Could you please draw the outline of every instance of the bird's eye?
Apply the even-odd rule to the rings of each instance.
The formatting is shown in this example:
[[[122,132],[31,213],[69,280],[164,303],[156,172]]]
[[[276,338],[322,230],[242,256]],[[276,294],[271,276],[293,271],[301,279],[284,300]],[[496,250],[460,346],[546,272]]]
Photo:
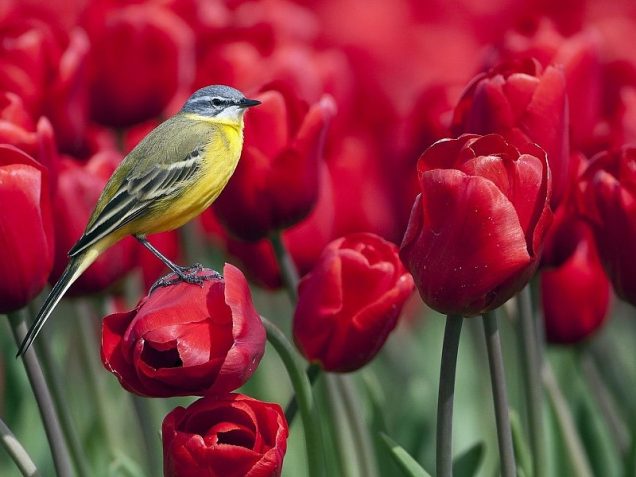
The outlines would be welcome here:
[[[222,101],[218,98],[214,98],[211,102],[214,107],[220,107],[222,105]]]

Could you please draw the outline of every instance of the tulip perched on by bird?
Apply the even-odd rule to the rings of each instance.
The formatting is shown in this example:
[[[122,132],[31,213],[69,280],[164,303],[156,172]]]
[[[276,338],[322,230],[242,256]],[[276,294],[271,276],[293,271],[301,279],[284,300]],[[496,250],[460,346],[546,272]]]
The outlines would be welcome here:
[[[203,88],[195,92],[176,115],[156,127],[127,155],[108,181],[83,234],[69,253],[70,261],[62,275],[49,294],[19,349],[18,355],[23,354],[35,338],[63,295],[77,278],[95,261],[100,254],[126,236],[132,235],[161,260],[183,281],[200,284],[202,280],[197,273],[199,267],[180,267],[170,261],[147,241],[146,235],[178,228],[202,212],[218,197],[236,168],[243,145],[243,117],[247,108],[260,104],[259,101],[249,99],[236,89],[226,86],[217,85]]]
[[[212,270],[204,269],[197,274],[202,277],[212,276],[199,287],[180,282],[153,291],[141,300],[133,311],[112,314],[104,318],[102,326],[102,360],[106,369],[116,375],[123,387],[129,391],[143,396],[162,397],[215,394],[233,391],[246,382],[258,366],[265,349],[265,330],[253,305],[247,281],[239,269],[226,263],[223,272],[225,278],[217,278]]]

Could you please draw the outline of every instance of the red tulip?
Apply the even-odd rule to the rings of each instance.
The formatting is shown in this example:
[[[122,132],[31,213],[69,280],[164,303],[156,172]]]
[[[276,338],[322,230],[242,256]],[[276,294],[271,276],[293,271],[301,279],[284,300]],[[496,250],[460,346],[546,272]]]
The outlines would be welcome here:
[[[630,245],[636,240],[636,147],[625,147],[620,150],[600,153],[593,158],[580,181],[580,211],[591,225],[603,265],[617,295],[632,304],[636,304],[636,248]]]
[[[75,152],[74,147],[81,142],[87,125],[87,86],[85,65],[89,49],[89,43],[84,31],[74,26],[75,7],[68,5],[50,8],[46,5],[35,5],[31,2],[4,2],[0,22],[0,91],[15,93],[21,100],[33,118],[45,115],[53,124],[60,147],[66,151]]]
[[[421,191],[414,203],[409,222],[401,247],[400,255],[413,276],[423,300],[431,307],[442,313],[470,316],[494,309],[505,302],[525,285],[537,267],[544,236],[551,222],[552,214],[549,207],[551,183],[545,152],[531,143],[518,150],[498,135],[464,135],[459,138],[438,141],[423,153],[418,162],[418,173]]]
[[[61,46],[56,36],[57,32],[52,22],[46,22],[32,16],[25,11],[21,11],[19,5],[9,5],[3,4],[3,10],[7,9],[6,18],[2,18],[2,28],[0,28],[0,91],[12,92],[21,97],[29,112],[38,117],[42,113],[43,103],[46,97],[46,91],[54,66],[59,60]]]
[[[194,36],[188,25],[178,16],[163,6],[152,3],[134,3],[122,6],[106,1],[92,2],[86,14],[84,24],[92,44],[91,60],[91,108],[93,119],[110,126],[122,127],[146,120],[158,115],[167,108],[173,99],[176,103],[189,90],[194,76]]]
[[[495,133],[503,135],[512,145],[521,148],[528,142],[536,143],[546,151],[553,179],[553,191],[551,205],[556,208],[568,186],[569,170],[569,134],[566,86],[563,72],[560,68],[549,66],[543,71],[540,65],[534,60],[524,60],[511,63],[504,63],[487,73],[483,73],[474,78],[465,91],[455,110],[452,127],[454,134],[470,133],[483,134]]]
[[[553,249],[557,257],[551,257],[559,263],[555,268],[544,269],[541,274],[541,296],[547,341],[554,343],[576,343],[588,337],[602,325],[608,316],[610,293],[610,286],[599,259],[590,229],[583,221],[569,217],[552,227],[556,228]]]
[[[56,194],[54,198],[56,250],[55,255],[55,262],[51,278],[52,284],[59,278],[68,262],[68,252],[82,234],[98,199],[106,183],[121,159],[121,155],[113,151],[102,151],[91,158],[85,165],[67,158],[60,161]],[[135,253],[138,246],[132,238],[127,237],[103,253],[79,278],[69,289],[69,295],[79,295],[102,291],[121,278],[135,266]]]
[[[355,232],[372,232],[390,240],[398,235],[397,229],[395,207],[393,206],[390,182],[382,170],[381,156],[378,152],[375,142],[368,136],[351,134],[339,137],[331,147],[327,159],[334,190],[333,196],[335,216],[335,236],[340,236]]]
[[[162,427],[164,462],[164,477],[278,477],[281,473],[288,434],[288,426],[281,408],[276,404],[263,402],[241,394],[226,394],[203,397],[186,408],[177,407],[165,417]]]
[[[594,144],[590,143],[594,138],[594,130],[600,118],[602,97],[601,43],[599,34],[592,30],[584,30],[570,37],[563,37],[551,22],[545,20],[540,22],[536,31],[529,37],[516,32],[508,33],[504,39],[503,57],[509,60],[526,57],[535,58],[546,68],[551,64],[562,65],[570,113],[570,135],[573,148],[586,148]]]
[[[236,267],[226,264],[223,271],[226,278],[213,278],[205,280],[202,287],[182,282],[158,288],[141,300],[135,309],[126,313],[116,313],[105,317],[102,327],[102,360],[106,369],[115,374],[124,388],[139,395],[158,397],[216,394],[232,391],[246,382],[255,370],[264,352],[265,332],[259,316],[254,308],[246,279]],[[211,275],[212,271],[205,268],[199,276]]]
[[[12,145],[1,144],[0,149],[0,234],[0,276],[4,277],[0,282],[0,313],[7,313],[22,308],[44,288],[53,263],[53,233],[51,217],[50,201],[46,168]]]
[[[594,137],[597,146],[594,152],[598,153],[608,149],[616,149],[636,141],[636,63],[620,60],[605,64],[603,72],[604,77],[602,102],[603,110],[603,117],[597,126]]]
[[[48,169],[49,179],[52,183],[52,192],[55,193],[57,146],[52,127],[47,118],[43,117],[36,121],[25,108],[22,99],[14,94],[8,92],[0,96],[0,143],[6,143],[14,145],[34,158]]]
[[[270,232],[296,224],[307,216],[315,206],[318,195],[322,150],[328,123],[335,110],[334,102],[327,96],[310,107],[297,97],[286,91],[273,89],[256,96],[263,104],[251,111],[245,127],[245,143],[241,160],[228,185],[214,205],[219,218],[232,234],[241,239],[254,241],[266,237]]]
[[[374,234],[360,233],[349,235],[331,242],[325,249],[314,269],[302,279],[299,286],[299,298],[293,321],[293,332],[295,341],[301,352],[309,361],[319,363],[325,370],[343,372],[356,370],[371,360],[378,352],[395,326],[403,305],[414,289],[413,280],[400,261],[397,247]]]
[[[85,31],[77,28],[69,33],[68,44],[61,55],[53,81],[49,86],[49,90],[43,112],[51,121],[55,130],[57,139],[61,150],[70,154],[79,154],[83,149],[88,126],[89,107],[88,100],[88,70],[86,66],[89,61],[90,44]]]
[[[314,265],[325,247],[334,236],[334,203],[330,176],[327,169],[323,168],[320,180],[319,196],[315,207],[308,217],[299,223],[282,232],[282,240],[288,250],[301,276],[309,271]],[[228,236],[211,209],[208,213],[204,214],[203,226],[216,247],[225,249],[228,254],[236,258],[246,272],[248,278],[260,286],[272,289],[280,288],[283,283],[277,261],[271,243],[268,239],[263,239],[256,242],[245,242]]]

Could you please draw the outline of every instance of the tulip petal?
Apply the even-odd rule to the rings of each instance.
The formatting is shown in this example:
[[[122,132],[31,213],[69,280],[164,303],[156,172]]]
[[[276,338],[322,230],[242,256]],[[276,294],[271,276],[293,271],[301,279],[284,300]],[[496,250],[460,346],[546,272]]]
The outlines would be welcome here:
[[[249,112],[249,119],[246,123],[245,130],[245,145],[248,147],[253,147],[259,150],[265,157],[272,158],[276,157],[282,150],[284,146],[288,143],[289,137],[287,109],[284,98],[280,92],[270,90],[259,95],[258,99],[263,103]]]
[[[513,205],[501,191],[491,181],[481,177],[469,176],[458,170],[434,170],[424,174],[422,178],[422,193],[416,200],[402,246],[401,255],[414,275],[416,284],[426,303],[442,313],[478,314],[504,302],[518,290],[507,290],[504,296],[498,296],[497,291],[513,277],[517,276],[533,262],[529,254],[523,231]]]

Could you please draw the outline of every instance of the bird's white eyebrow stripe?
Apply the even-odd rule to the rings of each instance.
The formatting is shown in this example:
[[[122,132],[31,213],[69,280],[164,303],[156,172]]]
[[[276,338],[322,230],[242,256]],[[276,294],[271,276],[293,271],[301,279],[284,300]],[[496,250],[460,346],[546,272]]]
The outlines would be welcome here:
[[[228,99],[217,96],[202,96],[190,101],[194,103],[203,102],[210,102],[215,99],[221,100],[222,102],[226,103]]]

